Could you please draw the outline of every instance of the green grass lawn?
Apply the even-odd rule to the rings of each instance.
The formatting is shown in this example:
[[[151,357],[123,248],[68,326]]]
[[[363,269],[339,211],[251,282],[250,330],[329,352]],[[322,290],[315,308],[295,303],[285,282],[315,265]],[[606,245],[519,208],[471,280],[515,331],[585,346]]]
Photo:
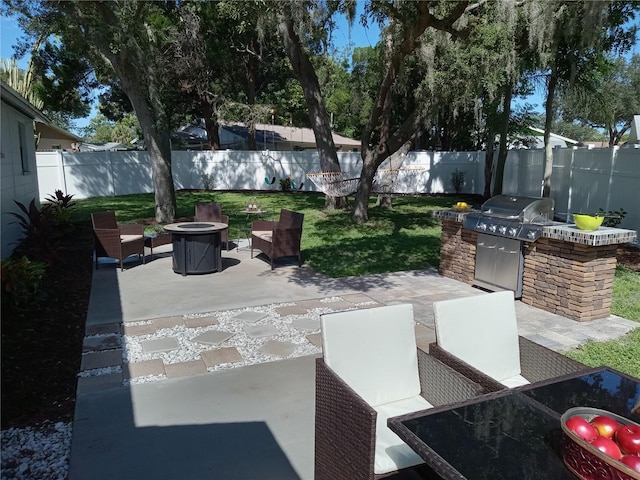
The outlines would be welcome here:
[[[437,196],[401,197],[393,200],[393,209],[378,208],[371,204],[368,223],[361,225],[355,224],[347,213],[340,210],[324,211],[324,196],[320,194],[302,193],[260,192],[255,195],[261,207],[269,210],[271,218],[276,219],[281,207],[305,213],[302,247],[304,262],[318,271],[335,278],[339,277],[421,269],[439,266],[441,223],[429,215],[430,211],[449,207],[459,201],[474,201],[466,197]],[[640,378],[640,328],[619,340],[602,343],[591,342],[568,354],[588,365],[608,365]],[[88,219],[92,211],[115,210],[119,222],[131,222],[154,218],[154,194],[138,194],[77,200],[76,211],[81,219]],[[177,192],[177,217],[193,217],[196,202],[220,202],[224,213],[230,216],[230,238],[237,238],[237,229],[248,221],[241,211],[253,194],[225,192]],[[612,314],[640,322],[640,273],[618,267],[614,281]]]

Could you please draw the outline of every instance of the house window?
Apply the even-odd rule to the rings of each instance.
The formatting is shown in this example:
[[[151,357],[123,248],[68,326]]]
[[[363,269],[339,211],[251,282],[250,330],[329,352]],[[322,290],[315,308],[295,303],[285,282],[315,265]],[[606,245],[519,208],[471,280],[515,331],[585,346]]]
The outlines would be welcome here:
[[[18,123],[18,131],[20,154],[22,170],[23,174],[29,173],[30,171],[28,153],[26,138],[25,127],[23,123]]]
[[[61,145],[52,145],[52,149],[55,150],[60,150],[62,149]]]

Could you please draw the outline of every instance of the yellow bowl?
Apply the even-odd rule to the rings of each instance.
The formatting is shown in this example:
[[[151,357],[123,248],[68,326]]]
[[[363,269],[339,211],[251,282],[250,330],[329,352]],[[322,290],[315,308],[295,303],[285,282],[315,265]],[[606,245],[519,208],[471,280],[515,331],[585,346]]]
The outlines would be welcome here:
[[[596,230],[600,227],[604,220],[604,216],[591,215],[587,214],[573,214],[573,219],[578,229],[590,231],[591,230]]]

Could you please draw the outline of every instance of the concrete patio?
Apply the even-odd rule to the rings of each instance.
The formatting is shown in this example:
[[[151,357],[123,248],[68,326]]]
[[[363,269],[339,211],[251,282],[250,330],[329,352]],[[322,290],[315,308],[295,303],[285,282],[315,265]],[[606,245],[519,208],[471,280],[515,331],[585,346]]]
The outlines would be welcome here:
[[[129,383],[131,373],[122,363],[123,342],[95,342],[96,337],[120,335],[139,325],[157,325],[157,332],[170,321],[179,323],[190,315],[235,310],[249,311],[276,304],[299,307],[301,316],[304,307],[326,299],[363,309],[378,304],[413,303],[418,344],[423,348],[434,339],[432,305],[435,300],[482,294],[480,290],[439,275],[434,269],[333,280],[306,266],[281,265],[272,271],[262,258],[251,259],[249,250],[223,252],[224,270],[215,274],[182,277],[172,271],[169,246],[154,249],[154,259],[143,265],[131,262],[124,272],[109,264],[95,271],[87,322],[87,348],[83,360],[87,372],[101,364],[84,361],[97,353],[116,361],[108,374],[83,376],[79,380],[70,465],[69,480],[100,479],[313,479],[314,392],[314,361],[319,353],[284,359],[275,355],[272,361],[213,371],[185,368],[172,370],[179,372],[149,383]],[[600,341],[620,337],[639,324],[617,317],[578,323],[516,302],[520,335],[561,352],[591,339]]]

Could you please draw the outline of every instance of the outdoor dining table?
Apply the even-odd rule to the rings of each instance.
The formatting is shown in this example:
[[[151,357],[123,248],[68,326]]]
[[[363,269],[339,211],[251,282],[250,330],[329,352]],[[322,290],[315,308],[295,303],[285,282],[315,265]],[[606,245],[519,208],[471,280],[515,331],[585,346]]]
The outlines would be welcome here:
[[[533,384],[484,395],[462,402],[387,419],[389,428],[402,438],[442,479],[517,479],[556,480],[576,478],[564,464],[561,454],[562,431],[560,424],[560,416],[570,408],[578,406],[602,409],[639,422],[640,412],[636,410],[640,399],[640,380],[607,367],[599,367]]]

